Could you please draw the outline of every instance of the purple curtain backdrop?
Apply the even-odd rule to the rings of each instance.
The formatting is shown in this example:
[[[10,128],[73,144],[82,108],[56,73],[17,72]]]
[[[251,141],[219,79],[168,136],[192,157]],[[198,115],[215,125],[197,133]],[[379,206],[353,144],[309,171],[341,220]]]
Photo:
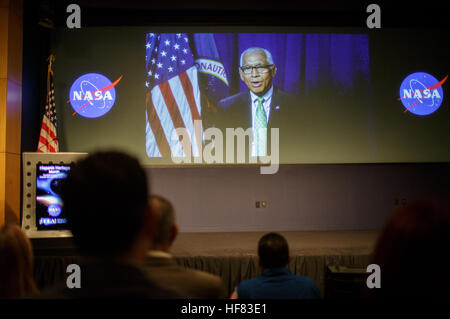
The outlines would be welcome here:
[[[226,70],[229,84],[229,94],[231,95],[247,89],[244,83],[240,80],[238,70],[240,54],[248,47],[256,46],[265,48],[271,52],[278,71],[274,80],[274,84],[291,93],[306,96],[313,94],[317,90],[325,90],[340,94],[352,94],[356,86],[366,88],[370,85],[369,42],[367,34],[294,34],[272,33],[268,34],[256,33],[215,33],[214,37],[220,58]]]

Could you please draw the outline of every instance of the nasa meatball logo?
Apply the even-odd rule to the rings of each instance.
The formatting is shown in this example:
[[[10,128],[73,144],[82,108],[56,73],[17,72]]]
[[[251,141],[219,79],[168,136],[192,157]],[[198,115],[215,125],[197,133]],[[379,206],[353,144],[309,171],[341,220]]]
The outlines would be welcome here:
[[[56,204],[51,204],[50,206],[49,204],[48,211],[49,215],[53,217],[58,217],[61,213],[62,209],[60,205]]]
[[[400,98],[398,98],[402,103],[405,108],[404,112],[410,112],[416,115],[423,116],[431,114],[438,110],[442,103],[444,96],[442,86],[447,79],[447,75],[443,80],[439,81],[431,75],[423,72],[418,72],[409,75],[404,79],[400,87]]]
[[[104,75],[96,73],[89,73],[81,76],[75,80],[70,89],[68,104],[70,103],[74,111],[72,115],[78,114],[81,116],[88,118],[97,118],[102,116],[109,112],[114,105],[116,94],[115,87],[123,77],[121,76],[114,82],[112,82]]]

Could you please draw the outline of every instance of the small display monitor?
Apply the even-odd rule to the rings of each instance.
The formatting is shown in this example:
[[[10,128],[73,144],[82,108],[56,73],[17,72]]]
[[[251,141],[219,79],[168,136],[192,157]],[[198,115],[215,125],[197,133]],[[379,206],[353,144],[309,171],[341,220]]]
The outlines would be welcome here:
[[[23,168],[23,177],[22,182],[23,188],[21,226],[28,237],[33,238],[71,237],[72,235],[69,230],[67,217],[64,211],[64,206],[60,196],[61,185],[63,181],[68,175],[71,169],[76,162],[87,155],[87,153],[68,153],[64,152],[56,153],[38,153],[24,152],[22,156]]]
[[[60,190],[61,184],[66,177],[71,168],[71,165],[63,164],[38,164],[36,166],[36,224],[37,230],[56,230],[67,229],[67,220],[62,201],[60,197]]]

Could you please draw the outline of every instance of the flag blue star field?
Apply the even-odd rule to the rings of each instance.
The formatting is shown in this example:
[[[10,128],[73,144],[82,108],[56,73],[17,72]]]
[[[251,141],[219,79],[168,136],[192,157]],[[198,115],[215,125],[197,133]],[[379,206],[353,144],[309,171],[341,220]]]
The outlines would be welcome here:
[[[148,89],[146,96],[146,149],[148,157],[160,157],[173,156],[182,157],[189,152],[194,156],[198,156],[201,139],[201,129],[194,129],[194,122],[201,119],[200,90],[198,84],[198,71],[194,64],[194,57],[190,47],[190,41],[187,35],[183,33],[166,33],[162,34],[148,33],[146,37],[146,80],[145,85]],[[182,127],[189,133],[190,143],[186,144],[181,142],[174,130]],[[183,145],[189,145],[191,150],[183,149]]]

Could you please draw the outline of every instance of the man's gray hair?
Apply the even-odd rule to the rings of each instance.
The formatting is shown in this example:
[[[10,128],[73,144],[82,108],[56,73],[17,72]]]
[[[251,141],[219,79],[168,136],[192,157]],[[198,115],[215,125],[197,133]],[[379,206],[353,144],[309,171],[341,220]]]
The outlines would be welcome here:
[[[153,244],[165,244],[169,242],[170,237],[173,225],[175,224],[175,216],[174,209],[171,203],[165,198],[161,196],[157,195],[153,195],[149,197],[149,202],[152,210],[153,209],[157,208],[157,212],[155,212],[155,226],[153,240]]]
[[[258,47],[250,47],[241,53],[240,60],[240,67],[244,66],[243,65],[243,58],[244,54],[256,51],[262,51],[265,53],[267,62],[270,64],[274,64],[272,56],[270,52],[266,49]]]

